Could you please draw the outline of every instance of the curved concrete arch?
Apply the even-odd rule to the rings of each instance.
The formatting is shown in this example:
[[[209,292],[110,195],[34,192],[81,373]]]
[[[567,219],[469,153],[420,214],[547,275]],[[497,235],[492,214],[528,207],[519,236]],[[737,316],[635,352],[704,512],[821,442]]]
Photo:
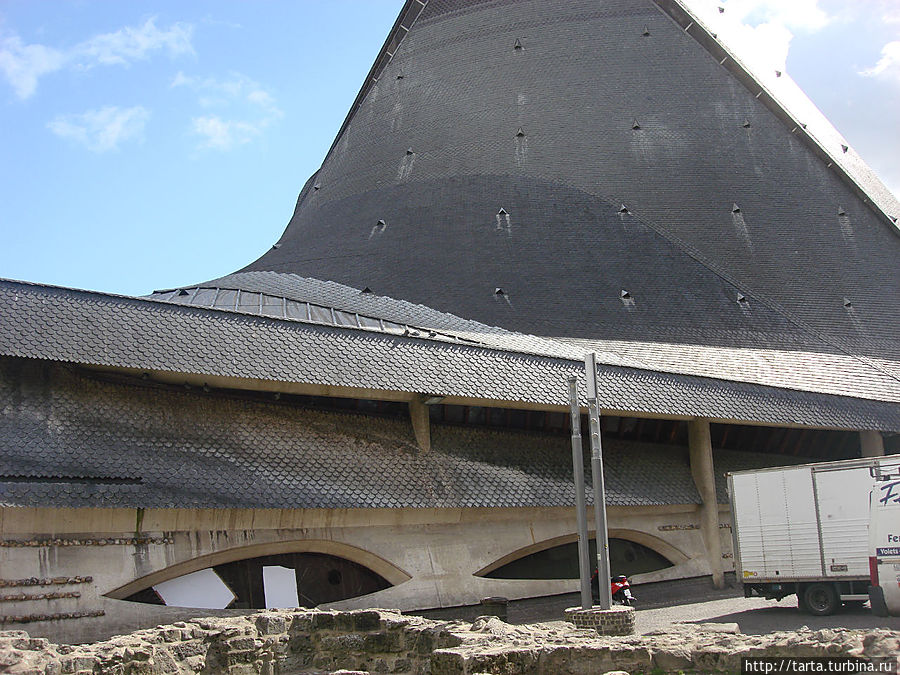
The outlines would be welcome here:
[[[627,540],[644,546],[658,553],[674,565],[688,561],[690,557],[669,543],[655,536],[640,531],[627,529],[609,529],[608,534],[609,538]],[[474,576],[484,576],[505,565],[519,559],[545,550],[577,541],[578,533],[570,533],[544,540],[516,550],[502,557],[474,573]],[[589,532],[589,537],[593,536],[595,532]]]
[[[321,553],[345,559],[365,567],[381,576],[394,587],[412,578],[410,574],[376,554],[345,543],[327,540],[296,540],[290,541],[274,542],[231,548],[200,556],[174,564],[130,582],[105,594],[108,598],[123,599],[135,593],[165,581],[221,564],[262,556],[289,553]]]

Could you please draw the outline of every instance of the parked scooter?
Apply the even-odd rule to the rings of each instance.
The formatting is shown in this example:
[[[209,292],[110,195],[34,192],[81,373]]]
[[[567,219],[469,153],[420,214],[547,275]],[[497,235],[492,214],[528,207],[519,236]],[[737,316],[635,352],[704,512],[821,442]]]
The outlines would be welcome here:
[[[628,606],[633,606],[635,602],[635,598],[632,593],[629,582],[626,575],[618,575],[610,579],[610,590],[613,603]],[[599,599],[599,589],[598,570],[595,569],[591,578],[591,584],[592,596],[595,601]]]

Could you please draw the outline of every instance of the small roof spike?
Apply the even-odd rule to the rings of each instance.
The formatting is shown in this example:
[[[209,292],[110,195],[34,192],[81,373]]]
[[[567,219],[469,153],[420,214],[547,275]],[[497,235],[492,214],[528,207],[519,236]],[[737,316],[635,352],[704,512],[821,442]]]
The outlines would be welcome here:
[[[523,137],[526,135],[521,127],[519,127],[516,134],[516,137]]]
[[[645,26],[642,32],[642,36],[646,37],[651,35],[650,30],[648,26]]]
[[[630,127],[634,130],[638,130],[642,128],[636,118],[633,121],[632,127]]]
[[[733,203],[732,212],[733,213],[741,213],[741,208],[735,203]]]

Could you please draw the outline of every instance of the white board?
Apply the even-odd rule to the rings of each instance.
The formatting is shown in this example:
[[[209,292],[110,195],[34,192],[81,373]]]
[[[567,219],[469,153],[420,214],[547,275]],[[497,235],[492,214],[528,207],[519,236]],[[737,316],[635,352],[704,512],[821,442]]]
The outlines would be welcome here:
[[[266,608],[294,608],[299,606],[296,578],[295,570],[279,566],[263,566],[263,580]]]
[[[173,606],[210,609],[223,609],[237,597],[211,567],[200,571],[184,575],[174,579],[157,584],[153,588],[168,606]]]

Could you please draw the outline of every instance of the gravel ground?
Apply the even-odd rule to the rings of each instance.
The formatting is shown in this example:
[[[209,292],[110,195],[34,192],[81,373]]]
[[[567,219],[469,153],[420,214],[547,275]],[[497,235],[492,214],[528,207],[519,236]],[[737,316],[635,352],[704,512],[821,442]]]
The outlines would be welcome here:
[[[864,629],[878,627],[900,631],[900,617],[877,617],[867,608],[845,608],[832,616],[818,617],[798,611],[796,598],[785,598],[779,602],[760,598],[735,597],[652,609],[638,610],[636,614],[636,632],[641,633],[663,629],[675,622],[683,621],[694,622],[737,623],[741,633],[755,635],[784,630],[795,630],[803,626],[814,630],[839,627]]]
[[[868,628],[879,627],[900,630],[900,617],[877,617],[867,608],[846,608],[832,616],[818,617],[799,612],[795,595],[779,601],[758,598],[744,598],[741,587],[730,576],[730,586],[720,590],[713,589],[708,578],[690,579],[635,587],[636,603],[636,633],[644,633],[663,629],[675,622],[697,622],[738,623],[741,633],[757,635],[782,630],[795,630],[804,625],[813,630],[838,627],[855,628]],[[508,605],[508,623],[521,624],[564,619],[564,609],[580,604],[579,594],[570,594],[512,601]],[[481,607],[473,606],[414,612],[435,619],[458,619],[472,621],[475,617],[485,613]]]

